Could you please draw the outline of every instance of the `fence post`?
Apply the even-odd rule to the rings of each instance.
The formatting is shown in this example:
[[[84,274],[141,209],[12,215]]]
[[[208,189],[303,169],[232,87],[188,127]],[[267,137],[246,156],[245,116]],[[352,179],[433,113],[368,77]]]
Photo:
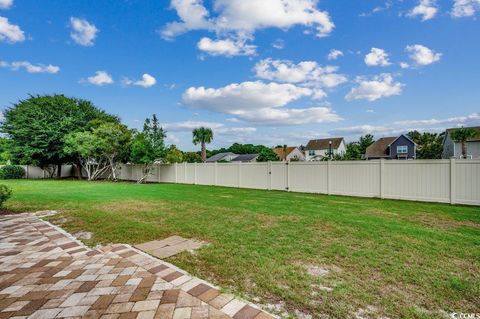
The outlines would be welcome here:
[[[188,163],[184,162],[184,183],[187,184],[187,164]]]
[[[385,159],[381,158],[383,159],[380,159],[380,198],[384,199],[384,182],[385,176],[384,171]]]
[[[330,158],[327,162],[327,194],[330,195],[331,193],[331,162]]]
[[[268,190],[271,190],[272,188],[272,162],[270,161],[268,161],[268,167],[267,165],[269,177],[269,186]]]
[[[214,163],[214,185],[217,186],[218,182],[217,183],[218,177],[218,171],[217,164],[219,163],[215,162]]]
[[[238,163],[238,188],[241,188],[242,184],[242,163],[240,160]]]
[[[162,164],[158,164],[158,168],[157,166],[158,171],[158,175],[159,183],[163,182],[162,181],[161,168],[162,170]]]
[[[197,183],[197,162],[195,162],[194,165],[194,185],[198,184]]]
[[[175,182],[177,185],[178,181],[178,163],[176,163],[174,164],[175,172]]]
[[[25,173],[26,171],[25,178],[28,179],[29,179],[29,165],[26,165],[25,168]]]
[[[455,204],[456,186],[456,171],[455,164],[456,166],[455,158],[451,158],[450,161],[450,204]]]
[[[289,162],[285,162],[287,174],[286,173],[287,177],[286,189],[289,193],[290,191],[290,171]]]

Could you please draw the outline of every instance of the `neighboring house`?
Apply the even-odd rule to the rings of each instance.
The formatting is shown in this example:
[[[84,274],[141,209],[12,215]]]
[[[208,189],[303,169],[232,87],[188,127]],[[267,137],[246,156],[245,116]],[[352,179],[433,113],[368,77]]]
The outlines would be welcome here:
[[[462,142],[455,142],[451,137],[452,132],[456,128],[451,128],[446,130],[444,137],[443,144],[443,149],[442,158],[446,159],[453,158],[461,158],[462,154]],[[467,140],[466,144],[467,152],[467,158],[480,158],[480,127],[470,127],[477,132],[476,136]]]
[[[243,154],[237,156],[230,161],[235,162],[256,162],[258,157],[259,157],[259,154]]]
[[[346,146],[343,137],[338,138],[331,138],[311,140],[308,143],[305,148],[305,157],[307,161],[316,161],[321,160],[325,157],[329,157],[328,156],[331,149],[333,155],[337,154],[341,155],[345,154],[346,150]]]
[[[379,159],[383,158],[388,159],[416,159],[416,143],[409,138],[405,135],[401,135],[397,137],[387,137],[381,138],[369,146],[366,150],[365,159]]]
[[[305,161],[305,157],[303,153],[296,147],[287,147],[286,149],[286,153],[283,147],[279,147],[272,149],[277,155],[281,161]]]
[[[208,163],[218,162],[220,161],[225,162],[229,162],[233,159],[239,155],[230,152],[226,152],[224,153],[219,153],[215,155],[212,156],[205,161]]]

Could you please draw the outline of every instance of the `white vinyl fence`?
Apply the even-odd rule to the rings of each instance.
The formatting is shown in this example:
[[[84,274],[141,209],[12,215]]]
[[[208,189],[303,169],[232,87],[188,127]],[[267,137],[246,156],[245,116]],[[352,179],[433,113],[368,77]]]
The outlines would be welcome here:
[[[46,170],[36,166],[26,165],[19,165],[24,168],[25,172],[25,178],[28,179],[39,179],[50,178],[51,172],[53,172],[53,177],[57,177],[57,166],[51,168],[51,171]],[[61,175],[62,179],[64,177],[70,177],[74,175],[73,165],[62,165]],[[0,167],[1,167],[6,165],[0,165]]]
[[[373,197],[476,205],[480,205],[480,160],[417,160],[413,161],[397,160],[349,161],[314,162],[229,163],[181,164],[170,165],[162,164],[156,166],[146,181],[221,186],[258,189],[330,194],[354,196]],[[119,179],[132,181],[137,180],[142,176],[142,165],[121,165]]]

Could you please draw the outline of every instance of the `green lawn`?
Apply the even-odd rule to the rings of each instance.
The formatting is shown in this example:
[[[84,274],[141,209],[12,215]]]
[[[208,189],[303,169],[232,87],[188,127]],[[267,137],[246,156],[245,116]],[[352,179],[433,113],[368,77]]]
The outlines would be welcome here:
[[[139,185],[126,183],[63,181],[4,181],[14,189],[14,195],[7,203],[7,208],[19,212],[52,209],[64,213],[51,220],[73,233],[82,230],[93,232],[94,236],[87,244],[128,243],[132,244],[176,235],[208,241],[211,245],[203,248],[195,255],[184,253],[168,260],[173,263],[202,278],[213,282],[253,301],[280,306],[293,314],[295,309],[318,318],[324,313],[334,318],[346,318],[362,309],[370,309],[373,317],[387,316],[391,318],[439,318],[443,312],[480,312],[480,208],[439,204],[333,196],[186,185],[158,184]],[[330,272],[322,276],[308,274],[319,267]]]

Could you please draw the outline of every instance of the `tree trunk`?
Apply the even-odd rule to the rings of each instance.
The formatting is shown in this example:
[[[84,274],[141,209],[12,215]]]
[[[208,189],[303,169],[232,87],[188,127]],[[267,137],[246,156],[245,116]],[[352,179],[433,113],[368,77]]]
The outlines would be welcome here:
[[[461,144],[462,142],[462,155],[464,159],[465,157],[466,159],[467,153],[466,141],[462,141]]]
[[[57,179],[61,179],[62,169],[62,164],[60,163],[61,164],[57,164]]]
[[[206,161],[206,145],[203,141],[201,145],[201,150],[202,162],[205,163]]]

